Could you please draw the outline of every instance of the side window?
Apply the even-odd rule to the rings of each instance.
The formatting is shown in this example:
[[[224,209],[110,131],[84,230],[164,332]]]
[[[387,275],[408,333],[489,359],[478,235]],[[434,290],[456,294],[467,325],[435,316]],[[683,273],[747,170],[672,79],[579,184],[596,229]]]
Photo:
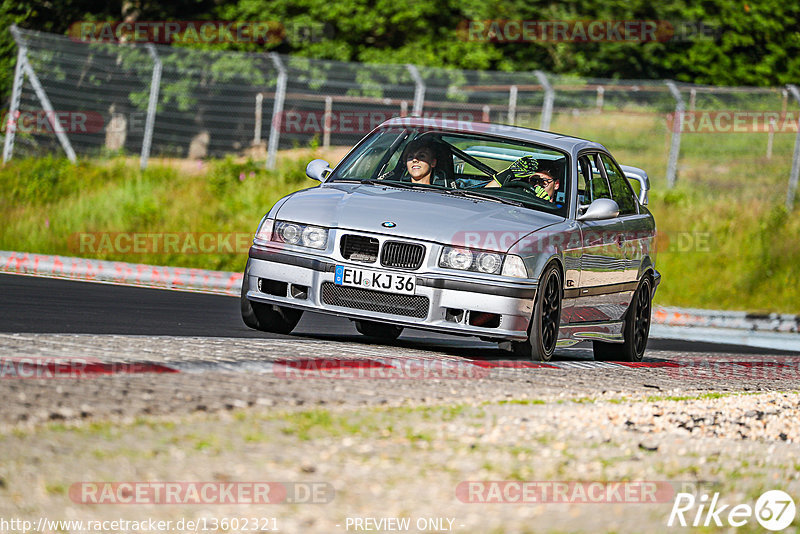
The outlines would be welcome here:
[[[589,177],[589,202],[593,201],[599,198],[612,198],[608,185],[598,166],[602,164],[595,153],[581,157],[581,167],[585,167],[585,172]]]
[[[625,177],[621,170],[609,156],[602,154],[600,156],[604,166],[610,185],[613,198],[619,206],[621,215],[634,214],[637,212],[637,207],[633,192]]]

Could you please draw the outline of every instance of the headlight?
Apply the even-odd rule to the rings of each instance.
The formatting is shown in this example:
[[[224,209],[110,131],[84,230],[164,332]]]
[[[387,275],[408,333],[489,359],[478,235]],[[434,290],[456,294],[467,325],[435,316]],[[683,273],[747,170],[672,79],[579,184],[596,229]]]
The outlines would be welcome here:
[[[485,273],[497,273],[500,269],[502,262],[502,258],[499,254],[489,253],[480,253],[477,258],[476,262],[478,270]]]
[[[297,245],[318,249],[323,249],[327,246],[328,229],[320,227],[280,221],[275,223],[275,230],[273,236],[273,241],[283,242],[288,244]]]
[[[327,230],[319,227],[307,226],[303,231],[301,241],[304,246],[319,249],[325,248],[327,241]]]
[[[469,250],[465,249],[450,248],[445,250],[442,257],[442,266],[462,270],[468,270],[472,264],[473,255]]]
[[[465,248],[449,247],[444,247],[439,262],[439,266],[452,269],[467,270],[491,274],[499,274],[503,263],[503,255],[498,253],[494,253],[478,251],[474,251]]]
[[[301,239],[302,231],[301,226],[296,224],[281,222],[276,227],[276,232],[279,240],[289,244],[299,244]]]
[[[514,255],[507,255],[503,266],[502,273],[503,276],[508,276],[522,278],[528,278],[527,270],[521,257]]]

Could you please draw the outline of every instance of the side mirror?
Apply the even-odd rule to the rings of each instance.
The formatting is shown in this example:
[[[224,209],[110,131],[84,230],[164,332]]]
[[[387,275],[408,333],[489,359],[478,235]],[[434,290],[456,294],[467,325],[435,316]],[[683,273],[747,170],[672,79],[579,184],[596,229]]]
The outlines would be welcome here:
[[[321,159],[315,159],[308,163],[306,169],[306,173],[309,178],[322,182],[325,178],[332,170],[328,162]]]
[[[650,189],[650,182],[647,174],[643,169],[625,165],[620,165],[626,177],[630,180],[636,180],[640,183],[639,200],[640,205],[645,206],[648,204],[648,193]]]
[[[582,221],[601,220],[610,219],[619,216],[619,206],[614,200],[606,198],[600,198],[591,203],[583,214],[577,217],[577,220]]]

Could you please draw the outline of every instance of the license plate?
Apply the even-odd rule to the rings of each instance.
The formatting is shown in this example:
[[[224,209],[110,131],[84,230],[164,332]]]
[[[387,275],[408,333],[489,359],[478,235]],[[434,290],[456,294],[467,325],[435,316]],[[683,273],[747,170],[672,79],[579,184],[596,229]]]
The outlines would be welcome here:
[[[411,275],[355,268],[338,265],[335,268],[335,274],[334,283],[337,285],[357,287],[385,292],[407,294],[415,295],[416,285],[416,277]]]

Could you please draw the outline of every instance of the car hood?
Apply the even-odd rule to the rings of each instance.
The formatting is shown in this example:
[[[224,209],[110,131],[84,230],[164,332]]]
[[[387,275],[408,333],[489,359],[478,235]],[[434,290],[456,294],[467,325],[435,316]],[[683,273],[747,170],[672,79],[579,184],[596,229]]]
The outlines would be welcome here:
[[[413,238],[447,244],[456,244],[505,252],[514,242],[531,232],[564,220],[563,217],[522,207],[443,194],[435,191],[399,189],[388,186],[365,184],[334,184],[300,191],[289,196],[279,209],[276,218],[288,221]],[[386,222],[396,225],[389,228],[382,225]]]

